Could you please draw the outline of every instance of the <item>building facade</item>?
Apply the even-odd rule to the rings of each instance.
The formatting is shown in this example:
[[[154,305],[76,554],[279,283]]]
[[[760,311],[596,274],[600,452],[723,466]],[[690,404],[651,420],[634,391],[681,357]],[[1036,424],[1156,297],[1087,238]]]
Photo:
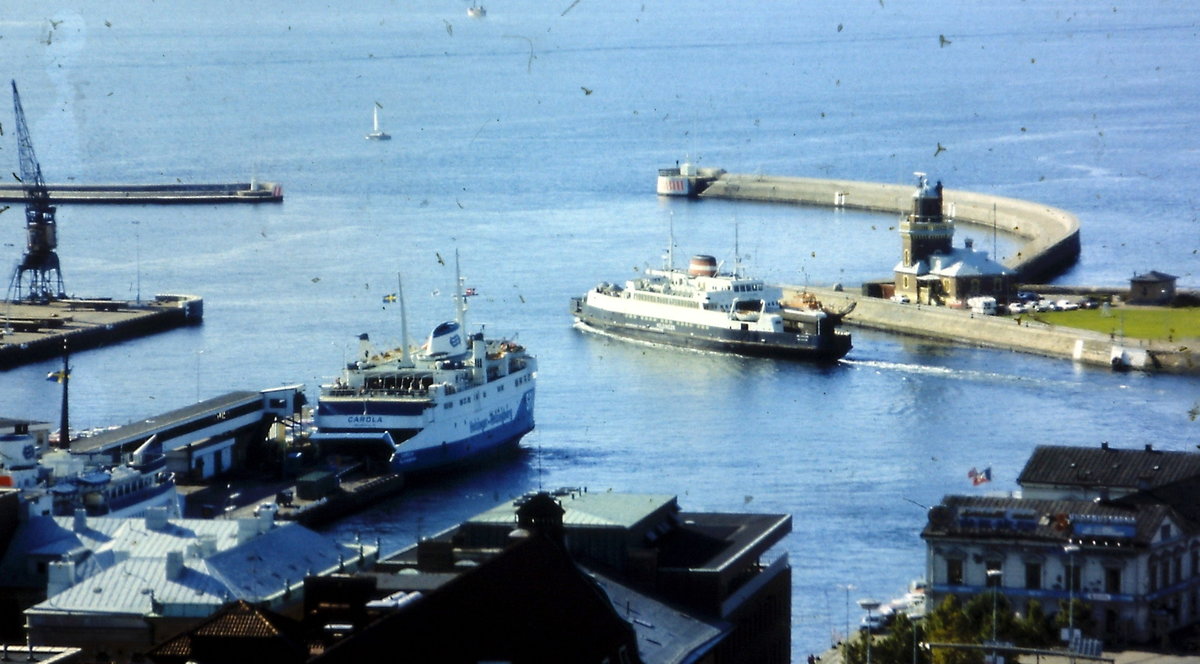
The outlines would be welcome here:
[[[1132,643],[1162,644],[1182,630],[1200,624],[1200,528],[1195,503],[1200,475],[1187,475],[1198,467],[1199,454],[1145,450],[1118,450],[1105,445],[1100,448],[1038,447],[1021,477],[1024,497],[948,496],[931,510],[922,536],[927,546],[926,572],[933,605],[952,594],[964,600],[982,593],[1001,592],[1019,612],[1036,599],[1049,614],[1069,610],[1066,622],[1078,628],[1084,637],[1101,639],[1110,646]],[[1085,603],[1078,616],[1070,608],[1072,599]]]

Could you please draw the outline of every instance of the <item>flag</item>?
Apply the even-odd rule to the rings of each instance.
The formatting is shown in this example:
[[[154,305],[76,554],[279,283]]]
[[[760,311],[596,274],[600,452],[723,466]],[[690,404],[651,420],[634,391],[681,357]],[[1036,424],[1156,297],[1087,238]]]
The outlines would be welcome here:
[[[393,293],[383,295],[383,302],[387,303],[396,302],[398,298],[397,294]]]
[[[476,289],[472,287],[467,287],[464,292],[464,297],[474,296],[478,295]]]
[[[984,483],[991,481],[991,468],[987,467],[981,471],[977,471],[973,466],[967,474],[967,477],[972,480],[973,485],[977,486]]]
[[[46,379],[48,381],[52,381],[62,383],[64,379],[69,377],[69,372],[62,370],[48,372]]]

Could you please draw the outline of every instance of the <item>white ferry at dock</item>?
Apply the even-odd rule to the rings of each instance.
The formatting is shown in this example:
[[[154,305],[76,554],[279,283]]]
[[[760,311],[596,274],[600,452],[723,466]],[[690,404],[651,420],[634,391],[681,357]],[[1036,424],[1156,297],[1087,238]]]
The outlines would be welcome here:
[[[715,258],[707,255],[693,256],[687,271],[673,268],[669,255],[664,269],[647,269],[638,277],[621,286],[605,282],[591,289],[585,296],[571,299],[570,311],[579,325],[624,337],[656,343],[757,356],[832,361],[842,357],[851,349],[851,336],[837,329],[841,315],[814,308],[788,311],[786,318],[781,303],[782,289],[742,275],[739,267],[729,274],[720,272]]]
[[[345,368],[338,379],[321,387],[311,438],[322,454],[363,458],[376,469],[408,474],[442,470],[516,448],[520,439],[534,428],[534,403],[537,362],[524,347],[510,339],[486,338],[482,332],[466,334],[465,301],[459,283],[455,293],[457,318],[434,327],[421,351],[409,351],[406,332],[400,348],[381,352],[373,348],[366,334],[360,336],[359,357]]]

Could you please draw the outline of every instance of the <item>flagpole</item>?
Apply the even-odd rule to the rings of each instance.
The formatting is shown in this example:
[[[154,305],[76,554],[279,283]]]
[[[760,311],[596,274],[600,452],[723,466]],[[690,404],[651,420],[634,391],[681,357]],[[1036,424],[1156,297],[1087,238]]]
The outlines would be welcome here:
[[[61,372],[62,394],[60,421],[60,425],[59,446],[63,449],[69,449],[70,445],[69,424],[69,385],[70,375],[68,342],[64,339],[63,348],[63,366]]]

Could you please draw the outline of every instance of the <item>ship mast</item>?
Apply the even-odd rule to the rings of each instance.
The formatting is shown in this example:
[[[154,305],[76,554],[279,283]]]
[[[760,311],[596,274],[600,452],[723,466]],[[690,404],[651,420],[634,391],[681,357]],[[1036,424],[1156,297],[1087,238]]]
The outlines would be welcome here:
[[[674,241],[673,232],[673,211],[671,211],[669,217],[669,241],[666,259],[667,259],[667,263],[666,268],[668,272],[673,270],[674,265],[673,256]]]
[[[460,270],[458,249],[455,249],[455,293],[456,319],[459,325],[462,334],[466,335],[466,305],[462,290],[462,280]]]
[[[409,341],[405,303],[401,277],[400,273],[397,274],[398,288],[398,295],[400,307],[401,321],[401,366],[408,367],[413,366],[410,360]]]

